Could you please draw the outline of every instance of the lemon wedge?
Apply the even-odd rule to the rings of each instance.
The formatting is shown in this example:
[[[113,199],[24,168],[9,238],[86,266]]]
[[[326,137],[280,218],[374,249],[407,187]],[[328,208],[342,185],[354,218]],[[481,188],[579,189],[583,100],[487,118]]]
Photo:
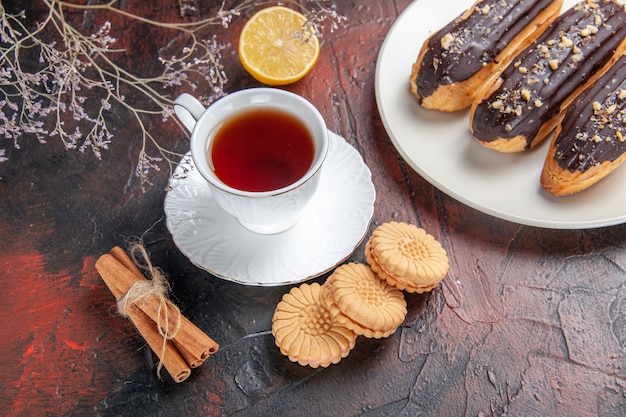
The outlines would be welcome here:
[[[309,72],[318,59],[320,48],[319,41],[311,29],[305,29],[306,18],[301,14],[284,6],[273,6],[258,11],[248,20],[242,29],[239,42],[238,51],[240,60],[245,69],[258,81],[268,85],[286,85],[299,80]]]

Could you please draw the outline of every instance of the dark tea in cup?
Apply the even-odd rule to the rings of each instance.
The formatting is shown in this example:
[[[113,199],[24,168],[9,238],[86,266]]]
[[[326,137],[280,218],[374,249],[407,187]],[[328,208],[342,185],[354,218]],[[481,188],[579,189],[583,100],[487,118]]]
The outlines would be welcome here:
[[[224,184],[242,191],[261,192],[276,190],[289,186],[303,177],[312,166],[315,155],[315,146],[311,133],[305,124],[296,117],[282,110],[269,108],[258,108],[239,112],[228,119],[220,126],[207,153],[208,160],[216,175]]]
[[[317,191],[329,146],[329,133],[322,116],[312,103],[294,93],[276,88],[251,88],[231,93],[217,100],[207,108],[193,96],[183,92],[174,102],[174,109],[179,120],[189,130],[191,155],[195,166],[211,190],[211,201],[233,217],[245,228],[253,232],[263,234],[274,234],[284,232],[296,224]]]

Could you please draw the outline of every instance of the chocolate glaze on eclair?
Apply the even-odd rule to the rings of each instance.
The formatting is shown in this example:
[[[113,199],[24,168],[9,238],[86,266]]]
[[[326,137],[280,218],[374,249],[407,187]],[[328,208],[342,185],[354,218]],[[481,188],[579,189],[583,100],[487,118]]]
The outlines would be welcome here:
[[[473,103],[470,114],[471,132],[482,145],[504,152],[516,152],[531,148],[540,142],[552,132],[563,116],[567,107],[583,90],[594,82],[616,61],[626,48],[626,13],[623,5],[615,1],[581,1],[566,11],[531,45],[517,56],[513,61],[491,85],[485,85],[480,99]]]
[[[626,160],[626,57],[622,56],[594,85],[580,95],[576,101],[569,107],[562,121],[557,128],[545,161],[541,177],[541,186],[553,195],[565,195],[584,190],[608,175]]]
[[[410,78],[411,90],[423,108],[447,111],[456,111],[470,106],[477,90],[489,78],[495,76],[524,48],[559,15],[563,1],[529,0],[518,1],[510,0],[479,0],[473,6],[447,25],[432,35],[425,41],[413,66]]]

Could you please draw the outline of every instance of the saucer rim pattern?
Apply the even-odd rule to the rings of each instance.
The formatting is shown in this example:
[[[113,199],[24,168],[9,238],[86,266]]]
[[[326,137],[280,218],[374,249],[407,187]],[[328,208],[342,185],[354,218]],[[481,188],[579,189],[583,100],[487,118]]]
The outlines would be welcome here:
[[[193,264],[218,278],[248,286],[280,286],[300,283],[324,274],[351,256],[363,240],[373,217],[376,194],[370,170],[357,150],[342,137],[329,130],[330,147],[318,190],[300,221],[291,229],[275,235],[260,235],[247,230],[217,206],[188,153],[182,158],[170,179],[170,186],[164,201],[166,225],[176,246]],[[239,254],[262,252],[242,263]],[[320,229],[318,222],[322,221],[333,226]],[[298,271],[302,263],[309,263],[302,273]]]

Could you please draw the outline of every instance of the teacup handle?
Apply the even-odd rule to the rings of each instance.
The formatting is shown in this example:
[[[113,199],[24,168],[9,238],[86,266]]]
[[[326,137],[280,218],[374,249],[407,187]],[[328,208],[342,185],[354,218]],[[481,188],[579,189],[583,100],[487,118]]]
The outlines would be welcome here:
[[[192,132],[196,123],[206,109],[195,97],[187,93],[182,93],[175,101],[173,105],[175,113],[178,118],[189,131]]]

